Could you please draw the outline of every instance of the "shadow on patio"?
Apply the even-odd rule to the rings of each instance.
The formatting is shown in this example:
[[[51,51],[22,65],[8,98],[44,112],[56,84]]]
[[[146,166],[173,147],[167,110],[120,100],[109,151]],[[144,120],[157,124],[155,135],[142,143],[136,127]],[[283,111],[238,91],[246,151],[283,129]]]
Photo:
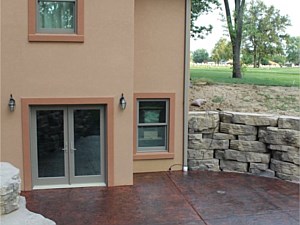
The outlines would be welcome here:
[[[61,225],[161,225],[203,225],[207,224],[214,225],[241,225],[245,224],[268,225],[299,225],[299,185],[281,180],[234,173],[216,172],[179,172],[169,172],[134,174],[134,186],[129,186],[106,188],[101,187],[85,188],[40,190],[21,193],[26,197],[28,210],[39,213]]]

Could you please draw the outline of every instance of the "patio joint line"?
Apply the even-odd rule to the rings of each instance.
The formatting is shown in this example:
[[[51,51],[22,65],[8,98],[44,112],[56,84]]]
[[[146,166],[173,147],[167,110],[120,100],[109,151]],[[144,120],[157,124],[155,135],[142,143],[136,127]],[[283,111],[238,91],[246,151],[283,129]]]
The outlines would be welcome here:
[[[207,224],[205,220],[203,219],[201,215],[196,209],[193,205],[185,196],[177,185],[170,176],[170,175],[168,174],[172,172],[166,172],[167,177],[169,178],[173,185],[181,195],[186,203],[189,205],[196,214],[204,223],[206,225],[210,225],[208,224]]]

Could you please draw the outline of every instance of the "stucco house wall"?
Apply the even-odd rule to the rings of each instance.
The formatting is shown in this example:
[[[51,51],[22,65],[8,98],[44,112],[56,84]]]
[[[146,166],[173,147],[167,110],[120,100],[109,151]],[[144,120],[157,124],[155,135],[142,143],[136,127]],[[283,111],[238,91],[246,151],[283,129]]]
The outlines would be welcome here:
[[[184,78],[183,74],[184,70],[184,41],[185,35],[184,31],[185,27],[185,1],[181,0],[166,0],[162,1],[158,0],[151,1],[147,0],[135,0],[135,17],[134,21],[135,25],[134,53],[134,93],[175,93],[175,118],[174,151],[175,155],[174,159],[154,160],[134,160],[134,172],[161,171],[166,171],[172,164],[182,164],[183,138],[183,96]],[[180,169],[180,167],[174,167],[174,169]]]
[[[120,0],[116,1],[106,0],[101,1],[93,0],[84,1],[84,43],[50,42],[28,42],[28,1],[5,1],[1,2],[1,109],[1,161],[8,161],[21,170],[21,177],[23,182],[26,168],[30,167],[24,163],[24,140],[28,145],[28,141],[24,135],[24,121],[30,118],[23,118],[22,103],[28,99],[38,99],[38,103],[44,99],[52,100],[63,99],[68,105],[68,99],[83,99],[88,102],[92,98],[108,98],[112,100],[112,140],[112,159],[113,165],[109,165],[111,172],[111,185],[131,185],[133,181],[133,172],[159,171],[164,170],[171,164],[182,162],[182,116],[183,96],[184,30],[184,0],[168,0],[162,1],[154,0]],[[133,153],[134,93],[161,93],[163,92],[172,93],[176,95],[174,147],[175,151],[175,159],[147,160],[141,160],[133,162]],[[16,107],[14,112],[10,112],[7,104],[11,93],[16,101]],[[126,110],[122,111],[119,106],[119,99],[123,92],[127,102]]]

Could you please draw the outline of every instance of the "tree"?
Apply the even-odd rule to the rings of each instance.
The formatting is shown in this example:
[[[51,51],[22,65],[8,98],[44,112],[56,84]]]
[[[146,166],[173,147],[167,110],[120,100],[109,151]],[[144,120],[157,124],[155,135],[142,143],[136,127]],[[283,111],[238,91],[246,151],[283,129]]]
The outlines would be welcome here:
[[[242,78],[241,69],[240,55],[241,51],[242,32],[243,30],[243,18],[245,6],[245,0],[235,0],[235,7],[233,15],[231,15],[231,12],[228,0],[224,0],[226,18],[229,34],[231,40],[233,60],[233,65],[232,78]]]
[[[213,10],[216,6],[218,8],[220,5],[219,0],[191,0],[191,37],[196,38],[204,38],[204,32],[206,36],[207,35],[211,32],[213,28],[212,25],[204,26],[199,26],[195,25],[195,21],[197,20],[200,15],[206,14],[213,11]]]
[[[193,52],[192,59],[193,57],[193,62],[197,63],[201,63],[209,59],[209,56],[208,52],[204,49],[197,49],[197,50]]]
[[[279,64],[281,68],[285,63],[286,61],[286,59],[285,55],[279,54],[275,54],[277,55],[273,55],[271,59],[272,61]]]
[[[213,51],[212,49],[212,54],[211,58],[217,63],[219,64],[222,60],[227,60],[232,59],[231,43],[224,38],[221,38],[215,45]]]
[[[294,64],[299,65],[300,63],[300,55],[299,51],[300,47],[300,36],[296,37],[292,37],[288,38],[287,43],[286,53],[287,57],[287,61]]]
[[[253,56],[253,63],[254,67],[259,67],[263,58],[271,58],[275,56],[283,55],[284,51],[284,44],[288,36],[285,31],[286,27],[290,25],[290,22],[287,16],[281,16],[280,11],[274,8],[274,6],[267,7],[262,1],[258,0],[251,0],[249,7],[245,10],[244,21],[244,47],[248,49],[248,52],[251,52]]]

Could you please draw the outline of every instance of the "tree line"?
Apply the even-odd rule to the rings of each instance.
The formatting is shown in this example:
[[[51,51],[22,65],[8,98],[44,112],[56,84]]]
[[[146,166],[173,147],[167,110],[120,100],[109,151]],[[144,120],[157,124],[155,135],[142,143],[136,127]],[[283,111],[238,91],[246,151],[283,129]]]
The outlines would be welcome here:
[[[210,57],[208,53],[205,49],[198,49],[192,55],[194,62],[202,62],[210,59],[218,63],[231,59],[233,65],[232,78],[242,78],[241,67],[242,64],[251,64],[255,67],[260,67],[261,64],[267,64],[270,60],[282,65],[286,62],[293,63],[299,66],[299,51],[300,37],[291,37],[286,32],[287,27],[291,25],[290,18],[286,15],[280,15],[280,11],[272,6],[268,7],[260,0],[252,0],[247,3],[243,0],[235,0],[234,5],[234,11],[232,12],[229,5],[228,0],[224,0],[225,14],[222,21],[226,22],[227,34],[230,38],[229,40],[223,37],[216,43]],[[215,9],[220,7],[220,2],[213,0],[207,1],[205,6],[202,0],[192,0],[192,13],[196,3],[196,12],[202,2],[202,9],[197,18],[204,12],[211,12],[214,5]],[[203,32],[210,33],[213,27],[209,26],[201,29],[193,29],[195,16],[191,18],[191,37],[204,38]],[[201,32],[198,35],[196,31]]]

